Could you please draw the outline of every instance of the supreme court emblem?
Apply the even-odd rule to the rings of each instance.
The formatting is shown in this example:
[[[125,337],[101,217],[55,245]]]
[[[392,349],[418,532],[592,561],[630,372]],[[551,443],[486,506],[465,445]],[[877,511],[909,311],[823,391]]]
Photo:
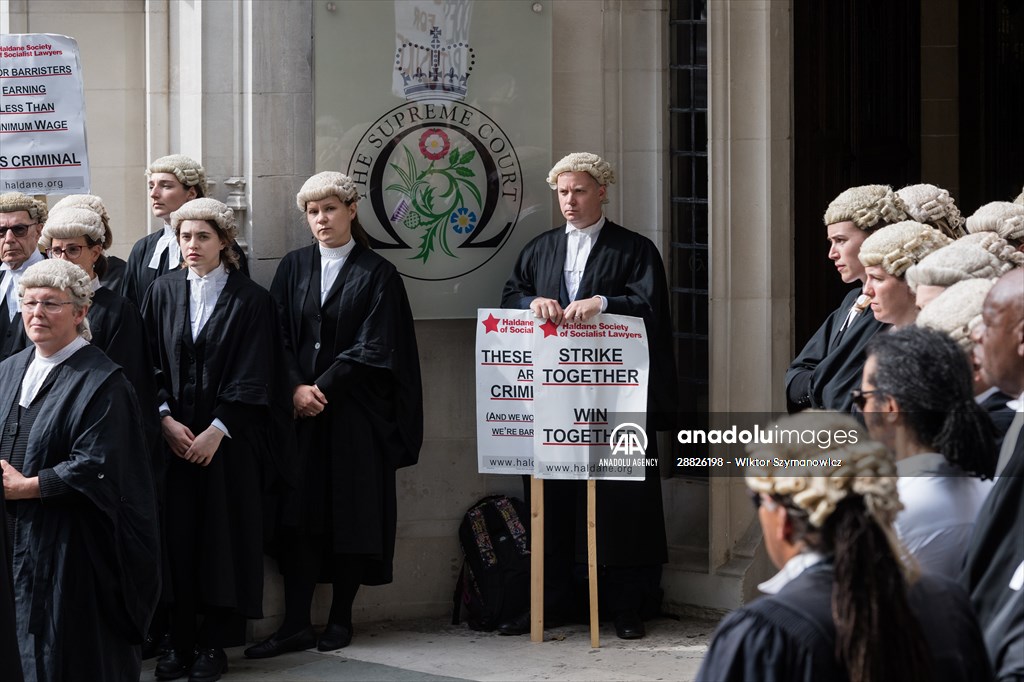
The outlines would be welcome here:
[[[429,47],[405,42],[396,52],[395,67],[402,77],[406,101],[381,116],[363,134],[351,155],[347,172],[358,185],[363,199],[359,216],[374,249],[393,262],[402,275],[421,280],[450,280],[474,271],[491,259],[507,242],[518,221],[523,201],[523,184],[520,163],[512,143],[496,121],[482,111],[463,102],[475,58],[467,43],[441,45],[439,29],[433,28]]]

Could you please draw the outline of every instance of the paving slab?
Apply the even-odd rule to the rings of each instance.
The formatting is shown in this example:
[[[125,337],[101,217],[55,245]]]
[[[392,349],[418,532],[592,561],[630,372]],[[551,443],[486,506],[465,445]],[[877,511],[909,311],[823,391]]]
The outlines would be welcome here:
[[[325,682],[342,681],[391,682],[469,680],[484,682],[514,680],[617,681],[694,680],[716,622],[699,618],[662,618],[647,622],[648,635],[643,640],[618,640],[610,623],[601,627],[601,648],[591,649],[589,628],[579,624],[547,629],[544,642],[532,643],[528,636],[510,637],[473,631],[464,626],[453,626],[444,619],[357,624],[352,645],[336,652],[322,653],[315,650],[284,655],[273,659],[249,660],[242,655],[243,647],[228,650],[229,673],[223,677],[225,682],[316,680]],[[147,661],[141,679],[152,680],[154,661]]]

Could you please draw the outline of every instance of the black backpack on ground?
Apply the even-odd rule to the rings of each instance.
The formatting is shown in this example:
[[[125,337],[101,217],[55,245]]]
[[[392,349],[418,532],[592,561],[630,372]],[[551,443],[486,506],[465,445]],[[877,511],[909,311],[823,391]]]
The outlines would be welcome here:
[[[463,565],[454,591],[452,624],[467,622],[472,630],[492,631],[500,624],[514,619],[529,610],[530,570],[530,556],[527,507],[523,501],[502,495],[484,497],[466,511],[459,529],[459,539],[464,557]]]

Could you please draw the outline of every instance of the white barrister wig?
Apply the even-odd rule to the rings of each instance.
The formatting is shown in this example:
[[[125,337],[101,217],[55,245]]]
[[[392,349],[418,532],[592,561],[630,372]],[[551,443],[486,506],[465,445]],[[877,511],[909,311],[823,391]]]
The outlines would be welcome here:
[[[300,211],[305,211],[307,203],[311,201],[320,201],[331,196],[337,196],[345,205],[359,200],[359,193],[355,183],[350,177],[342,173],[333,171],[326,171],[317,174],[306,180],[296,196],[296,203]]]
[[[931,253],[951,243],[950,239],[934,228],[915,221],[902,221],[879,229],[868,236],[861,245],[859,259],[864,266],[881,266],[888,274],[898,277],[902,276],[911,266],[918,263]]]

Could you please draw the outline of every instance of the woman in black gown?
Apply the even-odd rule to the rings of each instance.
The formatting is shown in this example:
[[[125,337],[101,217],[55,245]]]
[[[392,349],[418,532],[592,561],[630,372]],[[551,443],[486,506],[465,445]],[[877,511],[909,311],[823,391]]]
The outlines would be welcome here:
[[[780,573],[758,587],[767,595],[728,615],[718,627],[696,679],[700,681],[728,682],[732,680],[870,682],[914,680],[991,680],[991,671],[980,629],[965,592],[958,584],[938,576],[918,573],[894,534],[893,522],[902,505],[898,496],[894,465],[883,445],[868,440],[860,425],[850,417],[833,413],[806,412],[778,421],[776,433],[810,432],[811,444],[748,445],[751,455],[766,462],[817,460],[818,464],[748,469],[746,480],[762,530],[767,554]],[[834,446],[826,450],[817,444],[826,440]]]
[[[317,243],[287,254],[279,267],[270,291],[279,305],[298,442],[298,491],[285,506],[281,532],[280,567],[285,579],[285,621],[276,634],[244,652],[251,658],[263,658],[314,646],[325,652],[347,646],[352,636],[352,604],[360,586],[391,583],[396,529],[395,469],[415,463],[422,440],[422,395],[414,325],[402,279],[392,264],[367,248],[367,237],[357,218],[358,189],[350,178],[338,172],[322,172],[306,181],[296,200]],[[311,628],[310,610],[315,584],[323,582],[333,583],[333,601],[326,629],[317,640]]]
[[[278,365],[276,308],[268,292],[240,272],[236,253],[230,248],[236,235],[232,210],[217,200],[202,198],[189,201],[172,214],[172,225],[186,266],[156,279],[146,294],[143,311],[157,376],[162,434],[170,453],[166,481],[166,544],[169,553],[172,651],[159,660],[154,674],[162,681],[188,675],[193,680],[216,680],[228,669],[224,648],[243,643],[245,619],[262,617],[263,567],[263,478],[272,474],[266,463],[277,454],[280,443],[274,430],[276,401],[282,387],[275,377]]]
[[[104,249],[113,241],[102,200],[92,195],[73,195],[55,205],[43,229],[40,241],[50,258],[61,258],[80,266],[91,279],[94,295],[87,317],[92,337],[91,342],[122,368],[136,394],[142,414],[141,418],[159,492],[163,466],[163,455],[159,445],[159,428],[155,386],[142,317],[135,304],[104,283],[103,274],[110,263]]]
[[[51,207],[50,212],[52,213],[64,208],[82,208],[91,210],[100,216],[105,230],[102,246],[104,253],[96,272],[103,286],[115,292],[121,292],[123,278],[126,266],[126,262],[122,259],[105,252],[113,245],[112,233],[109,226],[109,216],[101,198],[95,195],[87,194],[75,194],[66,196]]]

